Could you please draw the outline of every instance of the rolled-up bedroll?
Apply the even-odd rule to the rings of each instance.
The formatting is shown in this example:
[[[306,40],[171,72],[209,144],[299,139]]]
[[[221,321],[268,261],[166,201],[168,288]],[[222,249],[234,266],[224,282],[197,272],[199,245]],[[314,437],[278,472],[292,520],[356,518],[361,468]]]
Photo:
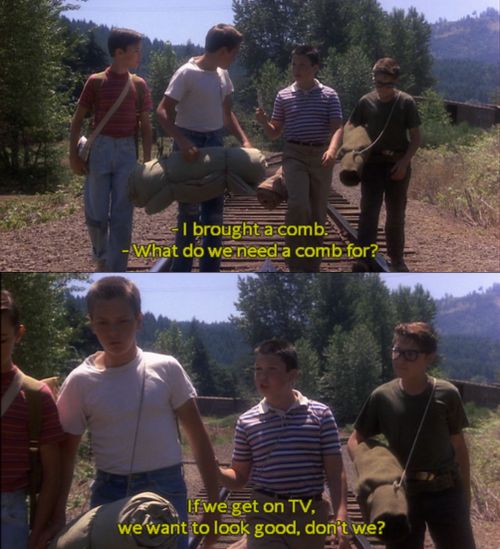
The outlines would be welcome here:
[[[145,207],[147,213],[152,214],[167,208],[173,201],[188,202],[201,202],[220,196],[226,189],[235,194],[255,194],[255,188],[265,177],[266,159],[259,149],[209,147],[201,149],[199,156],[195,162],[186,162],[180,152],[174,152],[170,156],[137,165],[129,179],[129,196],[135,207]]]
[[[179,520],[177,513],[171,503],[157,494],[150,492],[144,492],[128,498],[124,498],[112,503],[99,506],[92,509],[66,526],[49,545],[49,549],[135,549],[140,548],[173,549],[177,547]]]
[[[363,126],[351,127],[348,126],[344,132],[343,142],[337,154],[337,159],[340,160],[340,167],[339,178],[341,182],[347,186],[356,186],[361,180],[361,176],[364,165],[370,155],[371,149],[370,150],[371,140],[366,130]]]
[[[287,191],[283,175],[283,168],[280,167],[275,174],[269,177],[257,186],[257,198],[263,207],[269,210],[275,209],[279,204],[287,199]]]

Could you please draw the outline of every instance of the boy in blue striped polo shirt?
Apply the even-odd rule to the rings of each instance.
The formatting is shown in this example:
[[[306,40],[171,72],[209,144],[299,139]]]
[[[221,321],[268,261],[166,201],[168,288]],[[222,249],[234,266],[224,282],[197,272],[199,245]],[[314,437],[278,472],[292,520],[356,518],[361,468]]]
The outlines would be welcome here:
[[[256,109],[256,118],[270,139],[277,139],[283,132],[286,142],[283,153],[283,172],[288,195],[288,206],[286,216],[286,226],[325,225],[327,205],[336,153],[342,139],[342,112],[340,102],[336,91],[322,84],[315,78],[319,68],[319,55],[317,50],[311,46],[304,45],[295,48],[292,53],[292,72],[295,80],[293,84],[277,93],[271,121],[260,107]],[[290,247],[291,257],[287,260],[289,271],[310,272],[319,272],[321,258],[304,258],[305,253],[302,247],[321,246],[323,238],[319,236],[307,237],[287,236],[286,245]]]
[[[250,479],[253,490],[251,500],[255,503],[252,512],[246,515],[251,534],[247,538],[247,549],[253,549],[271,546],[301,549],[307,545],[308,549],[323,549],[326,535],[306,534],[306,525],[314,522],[324,524],[328,523],[328,507],[322,496],[325,478],[328,484],[336,521],[344,521],[347,516],[347,491],[338,432],[334,417],[328,406],[308,399],[292,387],[298,375],[298,363],[296,349],[286,340],[271,339],[262,343],[256,348],[255,381],[259,393],[264,397],[261,402],[240,416],[236,424],[235,443],[231,468],[219,469],[219,481],[230,490],[242,489]],[[300,535],[279,533],[262,535],[262,524],[292,525],[294,521]],[[264,511],[269,505],[269,501],[278,504],[282,512],[270,513]],[[341,547],[349,547],[347,539],[340,535]]]

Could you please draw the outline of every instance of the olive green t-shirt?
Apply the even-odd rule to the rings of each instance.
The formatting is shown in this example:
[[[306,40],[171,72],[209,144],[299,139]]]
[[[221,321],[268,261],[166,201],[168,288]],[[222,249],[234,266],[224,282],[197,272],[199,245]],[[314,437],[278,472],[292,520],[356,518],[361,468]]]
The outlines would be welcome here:
[[[352,113],[349,121],[355,126],[364,126],[373,142],[378,137],[384,128],[398,93],[400,94],[388,126],[379,142],[373,147],[372,154],[377,154],[384,150],[405,153],[409,144],[407,131],[420,126],[421,122],[416,104],[413,98],[404,92],[398,90],[394,99],[388,102],[382,102],[378,97],[376,91],[372,91],[361,98]]]
[[[365,403],[355,423],[355,427],[366,439],[381,433],[388,439],[389,447],[404,468],[407,459],[431,392],[431,385],[421,394],[413,396],[404,392],[397,378],[375,389]],[[463,428],[469,425],[458,390],[449,382],[438,379],[433,397],[409,466],[407,471],[428,471],[438,473],[455,470],[454,451],[449,435],[459,434]]]

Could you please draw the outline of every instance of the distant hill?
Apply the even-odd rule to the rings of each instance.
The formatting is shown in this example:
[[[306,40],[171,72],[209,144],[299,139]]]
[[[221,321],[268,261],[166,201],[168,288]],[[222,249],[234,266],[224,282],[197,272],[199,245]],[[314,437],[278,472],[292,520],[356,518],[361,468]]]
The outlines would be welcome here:
[[[435,324],[440,336],[440,353],[444,358],[441,367],[450,377],[455,377],[459,379],[472,380],[485,382],[500,381],[500,284],[495,284],[485,291],[475,292],[459,298],[449,296],[437,301],[437,314],[435,320]]]
[[[498,101],[499,79],[499,45],[500,29],[499,12],[493,8],[489,8],[478,15],[468,16],[457,21],[441,20],[431,26],[432,30],[431,41],[431,52],[434,59],[433,74],[437,81],[436,88],[445,98],[452,100],[488,103]]]

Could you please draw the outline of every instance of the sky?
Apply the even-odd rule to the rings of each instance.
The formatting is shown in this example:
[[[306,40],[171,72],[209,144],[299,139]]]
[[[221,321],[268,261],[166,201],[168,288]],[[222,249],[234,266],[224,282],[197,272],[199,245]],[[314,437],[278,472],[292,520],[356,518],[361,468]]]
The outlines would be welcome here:
[[[228,320],[229,316],[238,314],[235,304],[238,298],[237,278],[251,275],[224,273],[203,274],[199,273],[187,274],[165,273],[161,274],[143,273],[127,273],[126,277],[133,281],[138,287],[141,293],[144,312],[150,311],[156,316],[162,315],[177,321],[190,320],[194,317],[204,322],[215,322]],[[500,273],[390,273],[380,275],[389,289],[397,289],[399,285],[413,287],[419,283],[437,299],[443,297],[446,293],[458,297],[481,289],[485,290],[495,283],[500,283]],[[107,275],[101,274],[92,274],[91,282]],[[295,276],[284,274],[278,274],[275,276]],[[324,274],[321,276],[335,276],[335,274]]]
[[[84,2],[78,0],[79,10],[66,12],[66,16],[76,19],[91,20],[98,24],[133,28],[152,39],[156,38],[176,44],[185,44],[189,39],[196,44],[203,44],[207,29],[220,22],[233,23],[232,0],[141,0],[88,0]],[[490,0],[378,0],[383,9],[390,12],[394,7],[407,9],[412,6],[424,15],[429,22],[434,22],[441,18],[457,20],[476,11],[478,14],[490,6],[499,8],[497,2]]]

